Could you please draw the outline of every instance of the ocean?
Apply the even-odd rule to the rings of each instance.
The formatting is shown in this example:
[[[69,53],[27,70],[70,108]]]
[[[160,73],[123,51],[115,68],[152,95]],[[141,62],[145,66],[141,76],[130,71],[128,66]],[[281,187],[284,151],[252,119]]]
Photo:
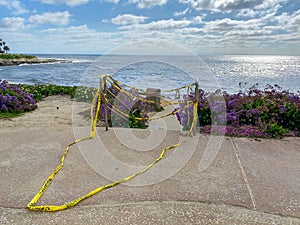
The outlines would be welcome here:
[[[61,55],[39,54],[35,56],[42,58],[54,58],[68,60],[64,63],[25,65],[4,67],[0,67],[0,79],[13,83],[40,84],[54,84],[72,86],[76,85],[91,86],[97,86],[99,81],[98,76],[102,74],[108,74],[112,76],[123,83],[141,88],[146,88],[151,87],[164,89],[170,89],[183,86],[198,81],[200,88],[206,91],[213,91],[217,89],[231,93],[240,91],[239,83],[244,83],[246,88],[256,84],[261,88],[276,84],[291,92],[296,92],[300,90],[300,56],[233,55],[219,56],[146,56],[122,55]]]

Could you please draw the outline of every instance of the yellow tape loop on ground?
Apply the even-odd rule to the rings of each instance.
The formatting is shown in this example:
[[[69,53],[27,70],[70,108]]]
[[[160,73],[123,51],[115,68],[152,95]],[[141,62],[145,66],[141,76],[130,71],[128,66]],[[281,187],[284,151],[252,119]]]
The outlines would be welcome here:
[[[101,107],[101,100],[105,97],[101,91],[103,89],[105,81],[104,77],[110,77],[106,75],[101,75],[101,82],[93,99],[91,109],[91,115],[90,136],[81,138],[74,141],[67,146],[61,158],[60,164],[56,168],[44,183],[38,192],[33,198],[27,205],[27,209],[34,211],[40,211],[51,212],[63,210],[72,207],[76,205],[80,202],[104,190],[125,182],[130,180],[146,172],[157,163],[162,159],[167,151],[175,148],[182,145],[192,133],[198,118],[197,114],[198,104],[198,99],[194,100],[193,115],[193,119],[192,124],[189,131],[183,141],[177,144],[164,148],[161,153],[160,156],[144,169],[140,171],[122,179],[100,187],[92,191],[87,194],[72,201],[66,203],[62,205],[36,205],[41,197],[47,190],[50,186],[56,174],[63,168],[65,159],[72,145],[74,145],[82,141],[88,140],[94,138],[96,133],[96,126],[99,114]]]

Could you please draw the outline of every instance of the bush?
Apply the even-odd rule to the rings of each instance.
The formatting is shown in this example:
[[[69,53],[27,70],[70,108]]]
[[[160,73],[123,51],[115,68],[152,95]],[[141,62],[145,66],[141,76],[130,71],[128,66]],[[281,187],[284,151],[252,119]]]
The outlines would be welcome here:
[[[6,81],[0,81],[0,117],[5,117],[9,116],[9,113],[13,115],[16,115],[25,112],[31,111],[37,108],[37,106],[36,102],[33,97],[33,95],[28,93],[25,91],[19,86],[15,85],[11,85]]]
[[[38,57],[32,55],[16,54],[0,54],[0,59],[6,59],[4,60],[15,59],[33,59]]]
[[[255,85],[244,91],[234,94],[222,93],[219,91],[212,93],[206,93],[202,90],[199,90],[199,98],[198,115],[201,131],[205,133],[210,133],[212,130],[212,120],[214,123],[214,132],[225,133],[226,135],[239,136],[262,137],[273,137],[296,136],[300,136],[300,96],[281,89],[278,85],[273,86],[267,85],[265,89],[261,90]],[[190,107],[179,115],[178,116],[183,126],[186,127],[187,115],[186,111],[191,109]],[[194,94],[190,94],[190,96],[184,98],[194,99]],[[184,103],[181,107],[185,107]]]

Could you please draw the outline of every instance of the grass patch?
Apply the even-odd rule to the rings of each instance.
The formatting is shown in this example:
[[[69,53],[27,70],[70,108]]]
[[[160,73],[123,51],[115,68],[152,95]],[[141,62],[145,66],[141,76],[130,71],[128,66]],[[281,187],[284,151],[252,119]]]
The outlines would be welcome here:
[[[0,119],[10,119],[18,117],[24,115],[24,113],[16,113],[4,112],[0,112]]]

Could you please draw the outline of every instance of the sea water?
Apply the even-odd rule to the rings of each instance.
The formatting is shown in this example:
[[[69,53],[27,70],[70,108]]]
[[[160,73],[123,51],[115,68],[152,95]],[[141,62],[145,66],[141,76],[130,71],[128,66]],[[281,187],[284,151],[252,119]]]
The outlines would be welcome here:
[[[150,56],[116,55],[46,55],[36,55],[41,58],[48,58],[63,59],[67,61],[63,63],[39,64],[25,64],[17,66],[0,67],[0,79],[15,83],[40,84],[54,84],[72,86],[76,85],[93,86],[97,86],[99,81],[98,76],[101,74],[108,74],[122,82],[131,85],[141,88],[151,87],[165,89],[170,89],[187,85],[198,80],[200,88],[208,91],[212,91],[218,89],[231,93],[239,91],[241,82],[246,84],[245,86],[249,87],[258,83],[259,88],[263,88],[267,85],[279,85],[284,89],[292,92],[296,92],[300,90],[300,56],[233,55],[219,56]]]

